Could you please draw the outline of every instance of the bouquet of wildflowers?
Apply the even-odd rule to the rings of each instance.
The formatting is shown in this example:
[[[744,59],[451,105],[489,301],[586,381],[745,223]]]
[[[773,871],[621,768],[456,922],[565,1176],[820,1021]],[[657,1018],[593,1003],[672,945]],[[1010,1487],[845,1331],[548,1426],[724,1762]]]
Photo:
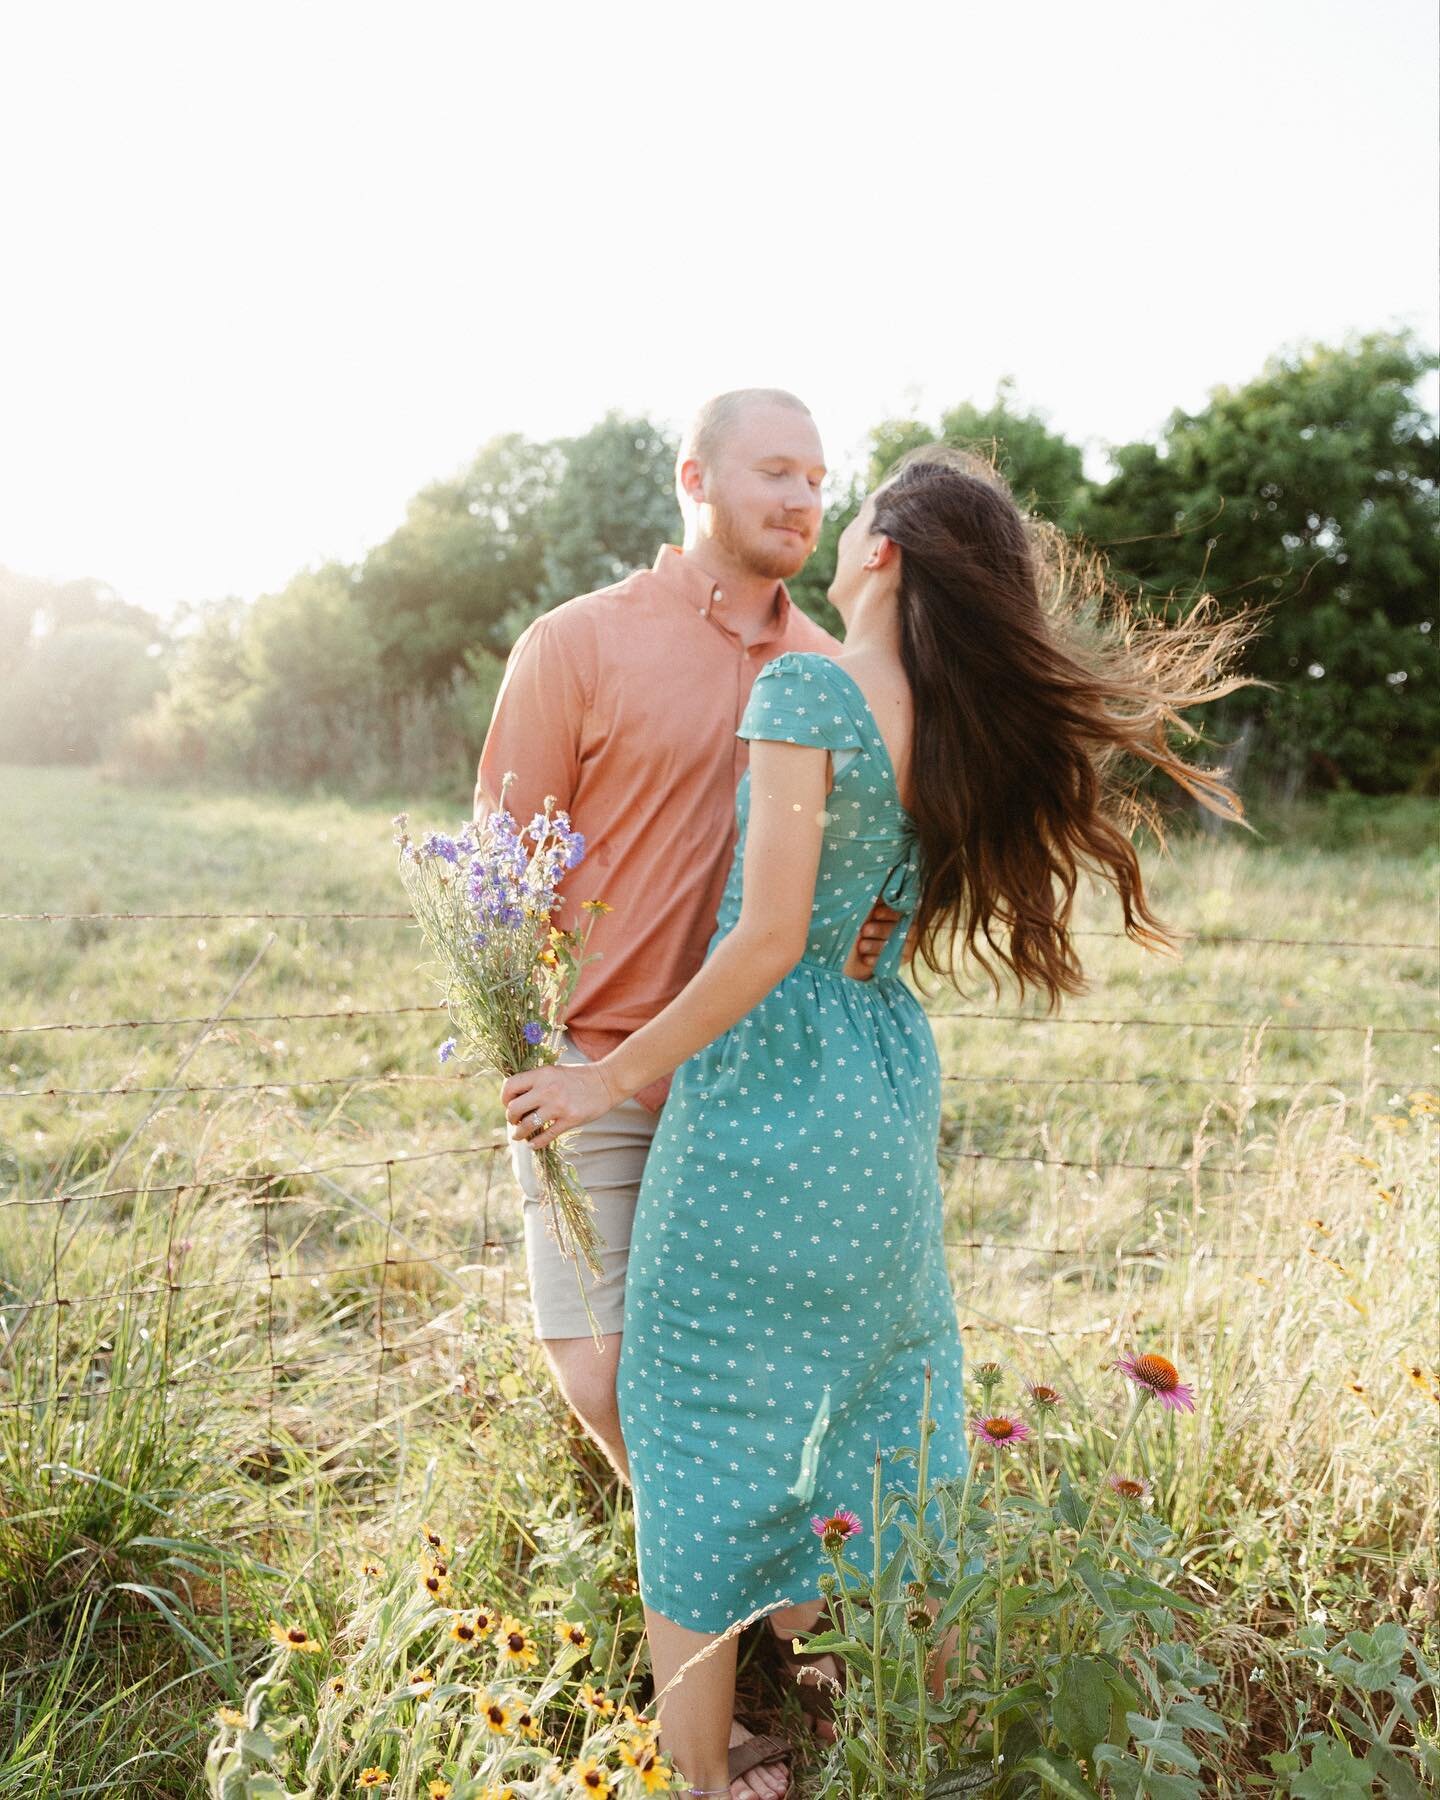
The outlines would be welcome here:
[[[404,812],[394,818],[401,876],[421,931],[443,972],[446,1007],[457,1034],[439,1045],[439,1060],[448,1061],[459,1048],[504,1077],[557,1062],[566,1008],[585,960],[584,949],[595,913],[611,910],[600,900],[582,902],[588,917],[584,931],[562,932],[550,923],[558,880],[584,858],[584,839],[551,797],[522,831],[505,807],[505,791],[515,776],[506,774],[497,811],[467,825],[454,837],[431,831],[415,843]],[[599,1239],[590,1199],[558,1141],[534,1151],[550,1230],[566,1256],[583,1256],[593,1273],[600,1274]]]

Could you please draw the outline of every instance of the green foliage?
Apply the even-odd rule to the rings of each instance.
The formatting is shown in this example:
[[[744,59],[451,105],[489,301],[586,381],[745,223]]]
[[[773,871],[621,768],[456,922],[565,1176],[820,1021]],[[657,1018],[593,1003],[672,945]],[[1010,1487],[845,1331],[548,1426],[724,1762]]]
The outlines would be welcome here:
[[[562,441],[564,468],[547,513],[544,552],[544,574],[532,607],[522,610],[513,622],[516,633],[539,611],[616,582],[635,569],[650,566],[662,542],[680,543],[682,528],[673,480],[677,442],[644,417],[630,418],[612,412],[582,436]]]
[[[4,702],[0,709],[0,759],[28,763],[93,763],[109,751],[128,719],[142,712],[164,686],[161,659],[166,637],[157,619],[92,579],[55,583],[0,569],[0,675]]]
[[[1197,414],[1173,413],[1159,442],[1124,445],[1113,452],[1117,473],[1086,504],[1082,521],[1088,534],[1153,601],[1209,589],[1225,604],[1265,602],[1274,609],[1251,659],[1250,672],[1277,684],[1274,693],[1234,695],[1216,716],[1236,730],[1252,715],[1258,728],[1257,758],[1276,773],[1375,793],[1434,779],[1440,727],[1440,688],[1434,669],[1435,598],[1440,577],[1440,479],[1435,434],[1417,390],[1437,359],[1406,334],[1376,333],[1333,347],[1319,345],[1268,360],[1261,375],[1237,388],[1218,387]]]
[[[836,1704],[837,1740],[820,1775],[819,1800],[874,1800],[922,1790],[926,1800],[983,1794],[997,1800],[1050,1794],[1086,1800],[1199,1800],[1224,1773],[1215,1753],[1232,1735],[1213,1694],[1222,1674],[1183,1634],[1204,1626],[1210,1609],[1188,1593],[1185,1548],[1165,1521],[1106,1488],[1136,1428],[1157,1407],[1141,1392],[1113,1444],[1105,1473],[1072,1481],[1061,1443],[1055,1467],[1046,1452],[1046,1410],[1037,1408],[1038,1454],[976,1445],[965,1479],[927,1484],[930,1383],[927,1369],[913,1492],[894,1487],[883,1495],[877,1456],[869,1538],[877,1550],[868,1570],[849,1559],[843,1538],[826,1538],[834,1574],[822,1579],[832,1625],[803,1641],[805,1654],[835,1656],[845,1669]],[[1292,1749],[1269,1759],[1288,1793],[1307,1797],[1369,1795],[1376,1779],[1388,1794],[1417,1795],[1435,1754],[1427,1739],[1440,1693],[1435,1672],[1401,1625],[1389,1623],[1330,1642],[1323,1628],[1304,1631],[1290,1656],[1318,1662],[1332,1687],[1332,1729],[1300,1732]],[[1163,1436],[1149,1432],[1136,1453],[1165,1485]],[[882,1567],[878,1546],[894,1524],[905,1546]],[[901,1587],[900,1562],[906,1548],[919,1579]],[[981,1410],[992,1411],[993,1373],[982,1382]],[[946,1679],[935,1689],[936,1662]]]

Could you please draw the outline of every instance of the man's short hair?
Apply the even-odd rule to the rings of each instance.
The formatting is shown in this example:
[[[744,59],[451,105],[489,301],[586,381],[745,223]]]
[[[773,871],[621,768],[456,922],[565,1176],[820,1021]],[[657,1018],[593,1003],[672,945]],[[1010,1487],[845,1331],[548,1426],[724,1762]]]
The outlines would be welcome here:
[[[696,412],[682,437],[676,464],[676,480],[678,488],[681,467],[686,460],[693,458],[706,467],[710,466],[724,441],[743,412],[751,406],[764,404],[790,407],[811,417],[810,410],[794,393],[776,388],[744,388],[725,392],[709,398]]]

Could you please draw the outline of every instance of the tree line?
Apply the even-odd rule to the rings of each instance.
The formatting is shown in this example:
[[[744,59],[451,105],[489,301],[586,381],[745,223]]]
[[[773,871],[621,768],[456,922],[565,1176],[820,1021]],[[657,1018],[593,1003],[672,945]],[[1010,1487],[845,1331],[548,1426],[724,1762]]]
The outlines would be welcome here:
[[[17,762],[107,762],[132,776],[379,794],[467,791],[510,645],[536,614],[651,562],[660,543],[680,541],[672,437],[653,421],[611,413],[581,436],[540,443],[510,432],[489,440],[462,472],[421,489],[397,529],[356,564],[331,562],[301,571],[276,594],[192,603],[165,624],[93,580],[50,585],[0,569],[0,758]],[[818,550],[790,587],[796,602],[839,636],[839,621],[825,599],[838,537],[868,487],[910,446],[938,438],[991,452],[1021,502],[1106,556],[1114,582],[1143,607],[1162,613],[1207,590],[1225,607],[1265,601],[1268,623],[1250,658],[1250,672],[1273,685],[1235,695],[1204,722],[1217,757],[1248,758],[1249,775],[1285,792],[1340,787],[1367,793],[1434,792],[1440,775],[1440,695],[1433,654],[1440,548],[1440,485],[1436,433],[1420,391],[1438,358],[1407,332],[1380,332],[1276,355],[1243,386],[1215,388],[1199,412],[1174,411],[1155,439],[1112,447],[1107,477],[1087,478],[1080,451],[1001,384],[989,406],[961,403],[936,420],[888,419],[870,433],[869,466],[830,501]]]

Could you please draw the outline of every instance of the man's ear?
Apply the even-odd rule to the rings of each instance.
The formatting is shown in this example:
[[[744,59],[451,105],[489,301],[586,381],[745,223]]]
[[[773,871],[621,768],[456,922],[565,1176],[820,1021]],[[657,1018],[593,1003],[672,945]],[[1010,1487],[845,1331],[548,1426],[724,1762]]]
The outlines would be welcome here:
[[[688,499],[697,506],[705,502],[704,483],[704,470],[697,458],[689,457],[682,462],[679,474],[679,486]]]

